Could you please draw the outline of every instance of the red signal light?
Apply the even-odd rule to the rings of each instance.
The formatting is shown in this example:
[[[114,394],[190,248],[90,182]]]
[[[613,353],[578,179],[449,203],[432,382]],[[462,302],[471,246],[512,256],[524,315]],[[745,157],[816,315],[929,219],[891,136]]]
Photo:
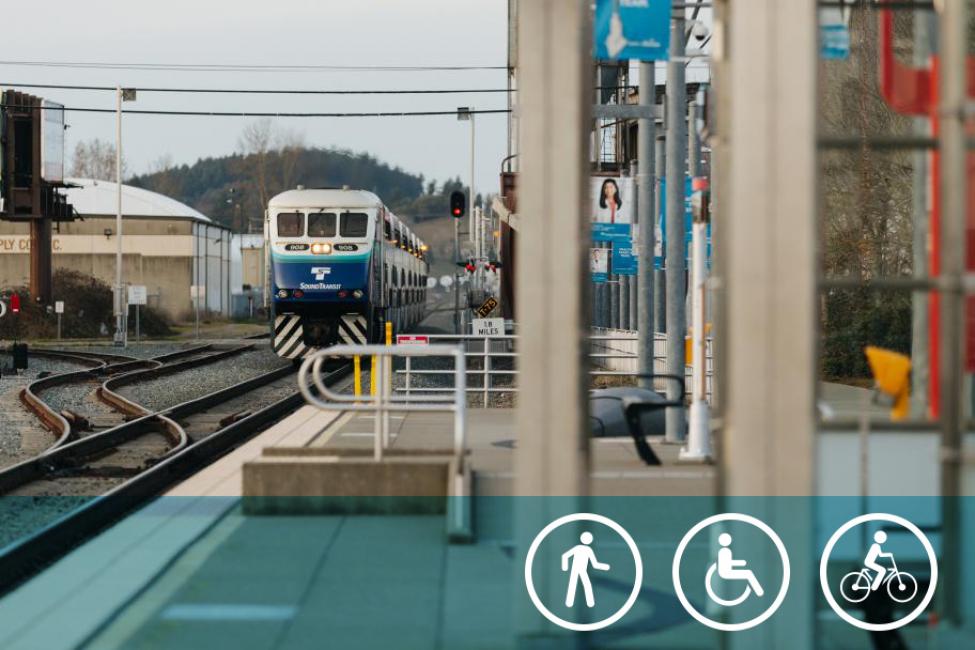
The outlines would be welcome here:
[[[10,303],[11,311],[16,314],[20,312],[20,299],[18,294],[15,293],[11,295]]]

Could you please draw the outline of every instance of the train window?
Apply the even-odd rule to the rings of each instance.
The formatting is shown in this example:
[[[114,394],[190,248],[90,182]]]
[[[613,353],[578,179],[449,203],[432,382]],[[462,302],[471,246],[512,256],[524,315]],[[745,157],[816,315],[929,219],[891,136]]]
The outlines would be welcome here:
[[[308,216],[308,226],[307,228],[309,237],[334,237],[336,234],[336,215],[333,213],[310,213]]]
[[[384,220],[384,236],[387,241],[391,240],[392,236],[392,231],[391,224],[389,220]]]
[[[366,237],[368,229],[368,216],[364,213],[343,213],[340,227],[341,237]]]
[[[303,214],[299,213],[279,213],[277,216],[277,233],[279,237],[301,237],[303,234]]]

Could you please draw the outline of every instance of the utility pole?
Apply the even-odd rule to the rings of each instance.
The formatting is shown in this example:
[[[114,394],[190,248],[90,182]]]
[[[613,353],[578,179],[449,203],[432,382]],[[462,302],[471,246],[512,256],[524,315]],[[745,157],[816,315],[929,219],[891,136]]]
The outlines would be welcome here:
[[[123,306],[122,281],[123,248],[122,239],[122,172],[121,168],[122,156],[122,110],[123,92],[121,86],[117,86],[116,91],[116,191],[116,239],[117,243],[116,258],[115,299],[115,308],[116,324],[114,340],[115,346],[125,347],[125,318]]]
[[[637,176],[638,198],[638,221],[639,235],[637,324],[638,340],[639,374],[644,375],[653,374],[654,330],[653,312],[654,282],[655,217],[655,193],[654,164],[656,130],[655,117],[639,119],[638,126],[638,172]],[[641,62],[639,68],[639,106],[653,108],[655,104],[655,62]],[[641,387],[652,389],[652,379],[642,377],[638,382]]]
[[[685,377],[685,333],[686,329],[685,298],[686,271],[685,220],[686,103],[684,31],[685,27],[684,8],[676,9],[671,24],[670,47],[667,78],[666,143],[666,235],[667,239],[666,264],[667,374]],[[685,436],[685,413],[683,408],[666,409],[666,442],[680,442]],[[680,393],[677,386],[671,385],[668,389],[668,398],[675,401]]]

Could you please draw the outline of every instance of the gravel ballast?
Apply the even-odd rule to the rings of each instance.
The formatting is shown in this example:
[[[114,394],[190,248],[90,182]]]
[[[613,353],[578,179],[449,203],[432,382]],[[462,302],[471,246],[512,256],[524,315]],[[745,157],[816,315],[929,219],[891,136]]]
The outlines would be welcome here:
[[[162,410],[236,384],[278,368],[288,365],[288,361],[279,357],[266,347],[260,347],[256,349],[240,353],[219,361],[184,371],[176,374],[163,376],[147,381],[120,387],[118,392],[127,398],[152,410]]]

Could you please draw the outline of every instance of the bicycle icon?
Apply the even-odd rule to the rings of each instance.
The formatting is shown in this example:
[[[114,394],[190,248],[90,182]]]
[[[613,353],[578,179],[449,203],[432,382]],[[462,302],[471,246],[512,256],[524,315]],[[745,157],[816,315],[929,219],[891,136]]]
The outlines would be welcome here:
[[[863,569],[845,574],[840,583],[840,592],[843,598],[851,603],[859,603],[866,599],[871,593],[879,590],[882,585],[886,583],[886,591],[891,599],[899,603],[906,603],[916,596],[918,588],[917,580],[911,574],[899,570],[893,553],[883,552],[882,546],[887,540],[887,534],[883,531],[877,531],[874,535],[874,541],[865,559]],[[887,558],[893,567],[889,570],[877,562],[881,558]]]
[[[822,591],[831,608],[841,619],[858,628],[873,632],[883,632],[897,629],[906,625],[920,616],[930,604],[936,589],[938,578],[938,567],[936,555],[930,542],[918,527],[902,517],[886,513],[872,513],[853,518],[836,530],[826,543],[820,562],[819,572]],[[829,579],[829,567],[831,555],[839,540],[850,531],[860,526],[882,524],[886,530],[909,533],[927,556],[929,576],[925,592],[921,595],[917,578],[910,573],[899,568],[893,553],[884,551],[883,546],[887,541],[887,532],[882,529],[873,533],[873,541],[864,559],[862,568],[847,573],[838,581]],[[917,600],[910,612],[890,621],[865,621],[846,610],[840,603],[845,601],[847,606],[861,603],[869,598],[871,594],[885,593],[894,603],[903,604]],[[834,591],[838,585],[839,598],[834,597]]]
[[[899,603],[907,603],[916,596],[918,588],[917,582],[913,575],[898,570],[895,563],[894,569],[881,581],[886,584],[886,590],[890,598]],[[840,584],[840,592],[844,599],[851,603],[859,603],[866,599],[873,589],[871,584],[874,578],[865,567],[858,572],[851,572],[845,575]]]

